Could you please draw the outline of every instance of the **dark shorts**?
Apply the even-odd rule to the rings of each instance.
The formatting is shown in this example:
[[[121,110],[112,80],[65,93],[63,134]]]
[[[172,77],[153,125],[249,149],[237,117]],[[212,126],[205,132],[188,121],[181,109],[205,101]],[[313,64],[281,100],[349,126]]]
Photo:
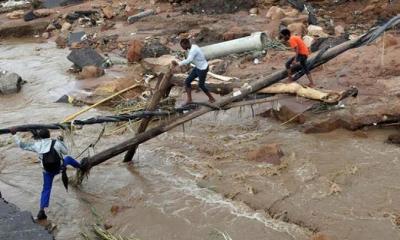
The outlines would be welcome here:
[[[199,88],[205,92],[208,92],[208,90],[205,85],[205,83],[208,71],[210,71],[209,70],[208,66],[207,69],[203,70],[197,69],[199,68],[194,68],[191,72],[189,76],[187,77],[185,81],[185,85],[187,88],[191,88],[191,84],[198,76],[199,80]]]
[[[297,60],[300,64],[302,68],[306,74],[309,74],[309,71],[307,65],[307,58],[309,58],[305,55],[303,55],[299,54],[297,58]],[[286,65],[286,69],[289,69],[291,66],[295,58],[296,57],[293,57],[291,58],[287,61],[285,65]]]

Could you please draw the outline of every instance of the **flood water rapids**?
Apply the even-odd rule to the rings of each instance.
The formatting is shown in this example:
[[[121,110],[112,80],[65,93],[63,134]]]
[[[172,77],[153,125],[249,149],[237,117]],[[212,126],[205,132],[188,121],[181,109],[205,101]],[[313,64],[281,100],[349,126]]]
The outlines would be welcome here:
[[[88,231],[91,225],[100,220],[111,223],[113,232],[126,236],[134,236],[141,240],[160,239],[172,239],[179,240],[194,239],[309,239],[311,232],[292,223],[270,218],[265,212],[252,209],[243,202],[231,200],[209,186],[205,187],[199,184],[199,179],[206,175],[213,156],[226,154],[214,149],[223,149],[230,156],[229,165],[222,174],[231,170],[235,172],[250,168],[253,163],[244,160],[240,155],[241,144],[257,147],[259,142],[278,142],[284,145],[284,152],[295,152],[298,159],[318,159],[331,166],[333,161],[342,162],[342,158],[357,158],[362,155],[366,165],[369,159],[383,158],[398,159],[399,149],[382,144],[383,132],[372,133],[368,139],[357,139],[345,131],[337,131],[331,134],[307,135],[289,127],[281,127],[273,120],[257,117],[253,118],[250,109],[234,109],[220,114],[210,113],[185,125],[141,145],[135,159],[135,166],[127,166],[122,163],[123,156],[118,156],[92,169],[88,178],[80,188],[71,188],[67,193],[63,187],[59,177],[55,179],[48,216],[57,227],[55,234],[56,239],[80,239],[80,232]],[[27,123],[46,123],[59,122],[67,116],[81,109],[68,104],[54,103],[59,97],[72,91],[82,91],[77,80],[66,72],[71,64],[66,58],[69,51],[65,49],[58,49],[52,44],[27,43],[21,44],[0,44],[0,68],[17,73],[27,82],[20,93],[8,96],[0,96],[0,128]],[[42,180],[40,164],[36,163],[36,155],[19,149],[13,144],[8,144],[0,148],[0,190],[5,198],[22,209],[30,211],[35,215],[38,209]],[[74,156],[97,138],[102,126],[90,126],[74,133],[73,141],[67,140]],[[96,153],[127,138],[129,133],[103,137],[95,149]],[[79,118],[108,113],[100,110],[91,110]],[[2,135],[0,139],[3,143],[12,141],[10,135]],[[351,145],[352,151],[339,151]],[[265,182],[278,188],[273,182]],[[272,128],[280,131],[268,132]],[[72,169],[69,174],[74,175]]]

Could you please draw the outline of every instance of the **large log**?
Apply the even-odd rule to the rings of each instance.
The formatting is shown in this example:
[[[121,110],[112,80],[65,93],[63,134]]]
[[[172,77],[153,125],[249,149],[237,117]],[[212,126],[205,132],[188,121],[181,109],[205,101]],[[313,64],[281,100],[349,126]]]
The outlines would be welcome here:
[[[105,150],[85,160],[88,167],[88,169],[124,152],[136,145],[144,142],[191,120],[211,111],[215,110],[215,108],[205,107],[200,108],[176,118],[175,118],[148,131],[142,133],[115,146]],[[309,59],[307,63],[310,70],[323,64],[334,58],[344,52],[350,49],[359,47],[372,42],[387,30],[400,23],[400,16],[396,16],[383,25],[373,29],[359,38],[352,40],[346,42],[334,47],[315,54]],[[275,83],[287,77],[287,70],[281,70],[264,78],[261,78],[255,81],[245,85],[238,90],[226,96],[214,103],[216,107],[222,108],[232,102],[239,101],[243,99],[247,96]],[[300,70],[300,66],[296,65],[293,70],[298,71]]]
[[[349,96],[357,96],[358,91],[354,86],[344,91],[340,91],[320,90],[300,85],[296,81],[291,83],[277,83],[270,86],[261,90],[257,93],[276,94],[295,94],[298,96],[314,100],[316,100],[330,104],[335,104],[345,98]]]
[[[158,126],[143,133],[139,134],[132,138],[126,140],[112,147],[94,155],[86,160],[89,168],[102,163],[113,157],[118,155],[130,149],[136,145],[142,143],[191,120],[207,113],[213,110],[213,108],[205,107],[201,107],[198,109],[193,111],[172,119],[164,123],[162,123]],[[287,70],[281,70],[264,78],[259,79],[240,88],[240,90],[234,92],[222,98],[214,103],[215,106],[221,108],[232,102],[241,100],[251,93],[254,93],[287,77]],[[314,64],[309,68],[312,69],[332,59],[338,55],[352,48],[357,47],[357,43],[358,39],[355,39],[342,44],[330,49],[329,49],[322,54],[319,59],[314,59],[319,54],[314,54],[309,60],[309,62]],[[294,70],[300,70],[300,66],[296,65]]]
[[[240,88],[241,84],[237,82],[225,82],[221,81],[215,82],[208,80],[207,80],[205,84],[207,88],[210,92],[215,93],[221,95],[226,95],[230,93],[235,89],[233,88]],[[186,74],[176,74],[170,80],[171,84],[175,86],[184,87],[184,81],[187,76]],[[198,83],[199,82],[195,81],[192,84],[192,88],[198,90]]]
[[[123,114],[111,116],[97,116],[82,120],[75,120],[72,122],[59,123],[45,124],[27,124],[14,126],[0,129],[0,135],[5,134],[11,134],[11,129],[15,130],[15,132],[30,132],[42,129],[56,130],[65,129],[70,129],[71,126],[80,126],[87,125],[108,123],[123,122],[142,119],[150,118],[159,117],[159,118],[168,116],[169,117],[176,114],[180,114],[186,111],[196,109],[200,105],[208,105],[204,103],[194,103],[186,106],[176,108],[170,111],[162,110],[159,109],[154,111],[144,111],[140,110],[129,114]],[[235,102],[228,105],[223,108],[215,108],[212,110],[227,110],[231,108],[239,107],[249,105],[259,104],[282,99],[286,97],[278,96],[269,97],[236,102]],[[167,93],[165,96],[167,97]]]
[[[170,87],[170,80],[172,76],[172,73],[170,69],[168,72],[164,74],[161,81],[157,86],[156,90],[151,100],[146,108],[146,111],[153,111],[157,109],[158,105],[163,98],[165,97],[166,93]],[[137,134],[144,132],[147,128],[151,120],[151,118],[144,118],[146,119],[142,119],[140,124],[137,130]],[[136,152],[138,145],[133,145],[131,149],[127,152],[124,158],[124,162],[128,162],[132,161],[133,157]]]

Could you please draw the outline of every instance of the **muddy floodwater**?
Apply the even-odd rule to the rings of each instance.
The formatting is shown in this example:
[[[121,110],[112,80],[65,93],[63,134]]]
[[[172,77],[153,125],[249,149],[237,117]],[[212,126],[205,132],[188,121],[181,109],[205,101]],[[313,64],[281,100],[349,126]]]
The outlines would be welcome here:
[[[306,240],[319,231],[333,239],[400,239],[400,232],[397,225],[400,214],[400,149],[396,146],[384,144],[384,140],[392,130],[379,129],[355,133],[341,130],[326,134],[307,135],[300,132],[292,125],[281,126],[273,120],[252,116],[251,108],[243,108],[217,113],[210,113],[187,124],[141,145],[133,167],[122,163],[123,156],[119,156],[91,170],[89,177],[79,189],[71,188],[69,192],[65,191],[59,178],[55,180],[48,216],[57,227],[55,234],[56,239],[80,239],[80,232],[87,232],[91,225],[99,221],[112,226],[111,231],[126,236],[133,236],[143,240],[158,239],[193,240],[245,239]],[[54,103],[60,96],[72,91],[82,91],[74,77],[65,73],[71,64],[66,58],[68,50],[56,49],[54,44],[0,44],[0,68],[18,73],[27,81],[20,93],[10,96],[0,96],[0,127],[26,123],[43,123],[56,122],[81,109],[65,104]],[[41,169],[34,154],[20,150],[12,143],[10,135],[2,135],[0,139],[0,189],[4,197],[18,206],[35,214],[38,209],[42,180]],[[247,160],[247,152],[269,143],[278,143],[285,154],[279,166]],[[67,141],[74,157],[97,138],[102,126],[91,126],[75,132]],[[93,151],[98,152],[127,138],[128,134],[104,136]],[[96,110],[84,114],[82,118],[106,113]],[[265,106],[255,106],[255,111],[260,111]]]

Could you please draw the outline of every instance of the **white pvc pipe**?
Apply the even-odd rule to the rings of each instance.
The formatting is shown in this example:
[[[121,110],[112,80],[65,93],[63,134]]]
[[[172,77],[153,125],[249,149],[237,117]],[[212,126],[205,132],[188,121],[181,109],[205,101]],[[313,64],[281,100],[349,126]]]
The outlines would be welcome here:
[[[267,40],[267,34],[263,32],[254,32],[250,36],[233,40],[228,41],[215,44],[207,46],[201,48],[207,60],[225,56],[231,54],[240,53],[250,51],[258,50],[262,50],[265,48]]]
[[[129,16],[127,20],[128,23],[131,24],[137,21],[142,18],[156,14],[154,13],[156,12],[152,9],[150,9],[139,13],[135,15]]]

